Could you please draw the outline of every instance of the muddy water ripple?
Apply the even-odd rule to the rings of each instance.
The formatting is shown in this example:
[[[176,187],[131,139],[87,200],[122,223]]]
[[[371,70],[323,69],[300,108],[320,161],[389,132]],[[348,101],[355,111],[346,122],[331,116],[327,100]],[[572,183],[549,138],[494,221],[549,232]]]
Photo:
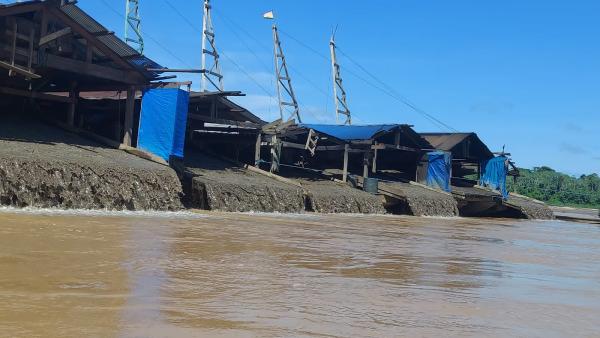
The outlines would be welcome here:
[[[293,336],[330,337],[465,336],[590,337],[600,335],[600,226],[557,222],[332,215],[170,214],[132,214],[124,216],[94,213],[16,212],[0,211],[0,337],[270,337]]]

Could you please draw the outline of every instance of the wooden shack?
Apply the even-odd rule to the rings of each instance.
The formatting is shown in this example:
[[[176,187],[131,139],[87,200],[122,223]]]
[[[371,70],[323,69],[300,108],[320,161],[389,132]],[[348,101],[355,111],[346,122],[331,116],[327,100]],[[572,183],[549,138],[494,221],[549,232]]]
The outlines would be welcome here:
[[[89,131],[103,136],[118,144],[135,145],[136,111],[139,115],[139,106],[136,110],[136,92],[149,86],[154,86],[161,79],[160,74],[147,70],[162,67],[133,49],[77,6],[75,2],[50,0],[46,1],[27,1],[6,5],[0,5],[0,29],[3,33],[0,37],[0,71],[0,94],[4,102],[14,102],[14,109],[27,105],[27,113],[38,113],[36,117],[60,123],[74,130],[85,126]],[[108,91],[113,98],[119,98],[117,105],[111,105],[114,101],[105,102],[111,109],[105,110],[102,116],[92,116],[82,103],[82,97],[97,96],[84,93]]]
[[[420,135],[430,143],[435,149],[451,153],[452,157],[452,184],[460,186],[468,183],[474,181],[478,180],[481,172],[481,165],[490,159],[494,157],[494,153],[481,140],[475,132],[469,133],[421,133]]]

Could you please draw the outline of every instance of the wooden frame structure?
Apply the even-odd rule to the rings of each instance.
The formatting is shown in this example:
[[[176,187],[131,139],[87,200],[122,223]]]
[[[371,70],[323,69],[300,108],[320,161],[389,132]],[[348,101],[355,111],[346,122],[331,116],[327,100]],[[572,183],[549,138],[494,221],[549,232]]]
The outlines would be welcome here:
[[[339,136],[337,132],[330,128],[358,128],[374,126],[328,126],[296,124],[292,121],[285,123],[279,120],[262,127],[261,146],[269,148],[272,158],[275,153],[283,164],[326,171],[336,171],[341,180],[346,182],[352,172],[366,178],[372,175],[394,180],[413,180],[416,174],[416,167],[421,154],[430,149],[431,145],[419,136],[410,125],[383,125],[380,130],[361,138],[348,138]],[[268,158],[264,161],[265,154],[259,154],[258,139],[256,146],[257,153],[255,162],[257,166],[262,162],[269,162]],[[271,171],[278,171],[280,165],[274,165],[271,157]]]
[[[254,163],[257,140],[260,140],[261,130],[266,123],[248,110],[233,102],[230,98],[244,96],[240,91],[216,91],[214,92],[191,92],[188,114],[188,139],[196,146],[206,151],[247,163]]]
[[[160,79],[159,73],[148,71],[147,68],[160,68],[162,67],[144,56],[121,40],[77,6],[74,2],[54,0],[47,1],[28,1],[7,5],[0,5],[0,30],[4,32],[0,37],[0,94],[28,98],[33,101],[48,101],[58,103],[67,103],[68,107],[64,120],[68,126],[74,127],[82,124],[83,117],[78,110],[80,93],[101,90],[125,91],[127,100],[122,128],[118,140],[129,147],[133,142],[135,95],[136,91]],[[56,92],[69,92],[68,96],[57,95]],[[1,72],[2,67],[8,72]]]

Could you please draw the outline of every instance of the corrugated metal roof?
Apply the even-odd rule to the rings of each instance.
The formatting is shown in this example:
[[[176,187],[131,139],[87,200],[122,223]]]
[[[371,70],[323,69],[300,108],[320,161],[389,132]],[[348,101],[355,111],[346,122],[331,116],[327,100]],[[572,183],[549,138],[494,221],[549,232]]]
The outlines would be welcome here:
[[[345,125],[308,124],[300,124],[299,126],[304,128],[313,129],[318,132],[326,134],[345,141],[369,140],[375,138],[379,133],[388,132],[394,129],[403,127],[402,125],[396,124],[366,125],[351,126]]]
[[[110,32],[106,28],[85,12],[79,8],[76,4],[68,4],[60,7],[60,10],[66,15],[89,32],[96,35],[98,40],[121,58],[127,58],[129,63],[148,78],[151,80],[161,76],[161,73],[149,72],[145,68],[165,68],[148,58],[140,54],[133,48]]]
[[[455,146],[462,142],[474,133],[421,133],[420,135],[424,138],[436,149],[447,151],[451,151]]]
[[[94,19],[74,4],[69,4],[61,7],[60,6],[60,10],[83,27],[89,32],[95,34],[103,32],[107,32],[108,30]]]
[[[445,151],[452,152],[460,152],[460,148],[455,148],[465,141],[469,141],[468,154],[462,154],[470,156],[470,158],[490,158],[494,157],[493,153],[490,150],[481,140],[476,133],[470,132],[472,133],[421,133],[420,135],[430,143],[434,148]]]
[[[125,58],[140,55],[137,51],[127,44],[118,38],[113,34],[104,35],[98,36],[98,40],[108,47],[120,56],[120,57]]]

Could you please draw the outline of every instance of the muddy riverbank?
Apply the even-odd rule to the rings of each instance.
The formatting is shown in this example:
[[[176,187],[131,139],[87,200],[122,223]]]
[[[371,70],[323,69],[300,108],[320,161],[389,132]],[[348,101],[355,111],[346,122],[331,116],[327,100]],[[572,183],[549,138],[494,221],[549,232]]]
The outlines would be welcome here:
[[[119,150],[109,148],[78,136],[44,124],[21,120],[17,118],[5,118],[0,125],[0,204],[6,206],[75,209],[144,210],[179,210],[183,208],[181,201],[182,190],[178,177],[171,168],[146,160]]]

